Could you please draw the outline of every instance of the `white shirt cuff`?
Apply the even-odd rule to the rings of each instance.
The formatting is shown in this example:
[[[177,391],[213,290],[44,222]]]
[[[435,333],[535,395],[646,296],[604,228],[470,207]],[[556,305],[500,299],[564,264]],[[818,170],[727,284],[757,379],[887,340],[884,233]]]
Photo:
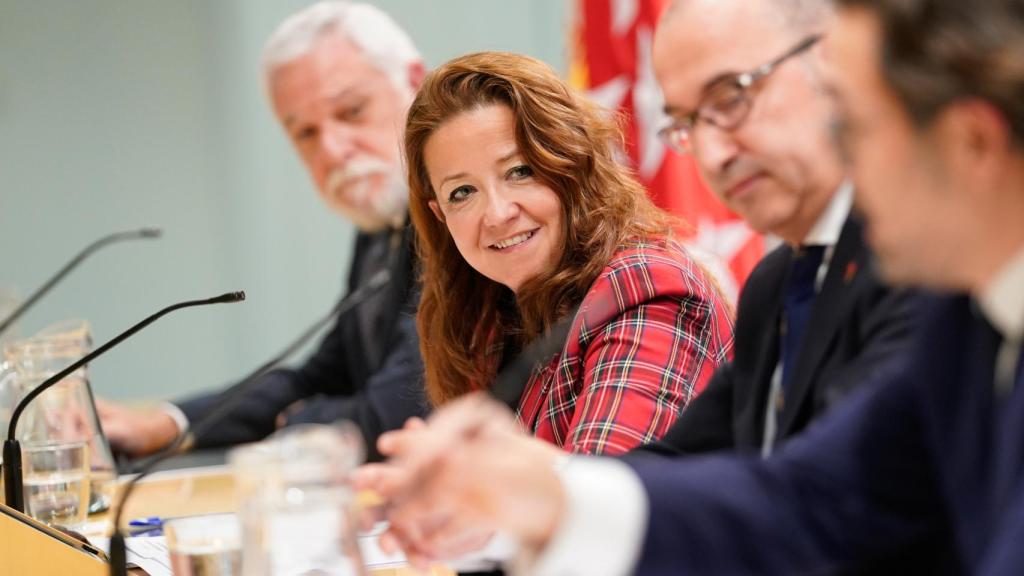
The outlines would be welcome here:
[[[516,562],[515,573],[543,576],[615,576],[631,574],[641,549],[646,531],[649,511],[648,499],[639,478],[626,464],[611,458],[573,456],[568,458],[568,463],[556,470],[566,495],[565,513],[551,540],[535,559]]]
[[[183,431],[187,430],[189,426],[189,420],[179,407],[169,402],[162,402],[159,409],[168,415],[175,423],[177,427],[177,435],[181,435]]]

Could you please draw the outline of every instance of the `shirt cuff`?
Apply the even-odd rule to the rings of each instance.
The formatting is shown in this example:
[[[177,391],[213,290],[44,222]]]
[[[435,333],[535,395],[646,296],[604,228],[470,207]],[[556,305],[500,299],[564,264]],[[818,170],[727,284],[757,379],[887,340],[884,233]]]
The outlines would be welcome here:
[[[643,486],[636,474],[624,463],[611,458],[568,456],[566,465],[556,468],[566,496],[565,514],[547,546],[532,560],[520,556],[521,562],[516,562],[514,573],[559,576],[625,575],[631,574],[640,552],[648,521],[649,505]]]
[[[189,420],[181,409],[177,406],[168,402],[163,402],[159,407],[159,409],[169,416],[175,423],[177,427],[177,432],[176,436],[180,436],[189,426]]]

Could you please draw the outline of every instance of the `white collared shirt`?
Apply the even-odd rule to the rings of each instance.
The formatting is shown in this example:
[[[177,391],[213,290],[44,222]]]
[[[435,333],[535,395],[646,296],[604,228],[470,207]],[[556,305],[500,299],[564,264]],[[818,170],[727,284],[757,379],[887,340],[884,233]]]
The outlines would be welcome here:
[[[815,279],[815,291],[820,292],[829,268],[830,263],[843,228],[852,208],[855,189],[850,181],[844,181],[833,195],[825,209],[805,237],[802,246],[825,246],[825,251]],[[769,457],[775,445],[778,425],[775,405],[781,392],[782,376],[782,363],[781,358],[772,374],[767,403],[764,407],[765,418],[761,451],[762,457]]]
[[[808,245],[822,245],[831,246],[836,244],[852,208],[854,197],[854,188],[851,181],[846,180],[837,188],[825,209],[805,236],[803,244]]]
[[[991,283],[983,289],[977,298],[977,302],[985,316],[995,329],[1003,336],[1004,340],[997,357],[995,386],[998,395],[1007,395],[1011,392],[1015,377],[1020,351],[1024,343],[1024,248],[1021,248],[996,275]]]
[[[983,290],[978,298],[978,302],[986,317],[997,330],[1007,339],[1021,340],[1024,336],[1024,248],[1021,248],[1000,271],[989,285]]]

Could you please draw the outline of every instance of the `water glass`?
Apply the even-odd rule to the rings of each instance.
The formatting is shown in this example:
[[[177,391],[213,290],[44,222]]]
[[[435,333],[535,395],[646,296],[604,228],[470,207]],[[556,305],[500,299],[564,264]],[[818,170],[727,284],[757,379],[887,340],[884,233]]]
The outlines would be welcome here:
[[[22,445],[23,471],[26,511],[29,515],[43,522],[76,530],[84,526],[89,505],[90,484],[88,443],[84,441],[69,441]]]
[[[164,522],[163,527],[166,538],[173,574],[177,576],[238,576],[242,574],[241,565],[241,543],[239,522],[234,514],[212,514],[171,519]]]

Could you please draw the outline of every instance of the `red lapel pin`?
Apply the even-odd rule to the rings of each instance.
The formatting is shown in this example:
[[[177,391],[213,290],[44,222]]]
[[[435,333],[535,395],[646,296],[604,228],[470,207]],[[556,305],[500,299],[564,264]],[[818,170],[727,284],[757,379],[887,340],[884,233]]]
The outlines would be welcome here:
[[[856,261],[852,261],[847,264],[844,275],[844,283],[849,283],[853,278],[856,274],[858,270],[858,265]]]

